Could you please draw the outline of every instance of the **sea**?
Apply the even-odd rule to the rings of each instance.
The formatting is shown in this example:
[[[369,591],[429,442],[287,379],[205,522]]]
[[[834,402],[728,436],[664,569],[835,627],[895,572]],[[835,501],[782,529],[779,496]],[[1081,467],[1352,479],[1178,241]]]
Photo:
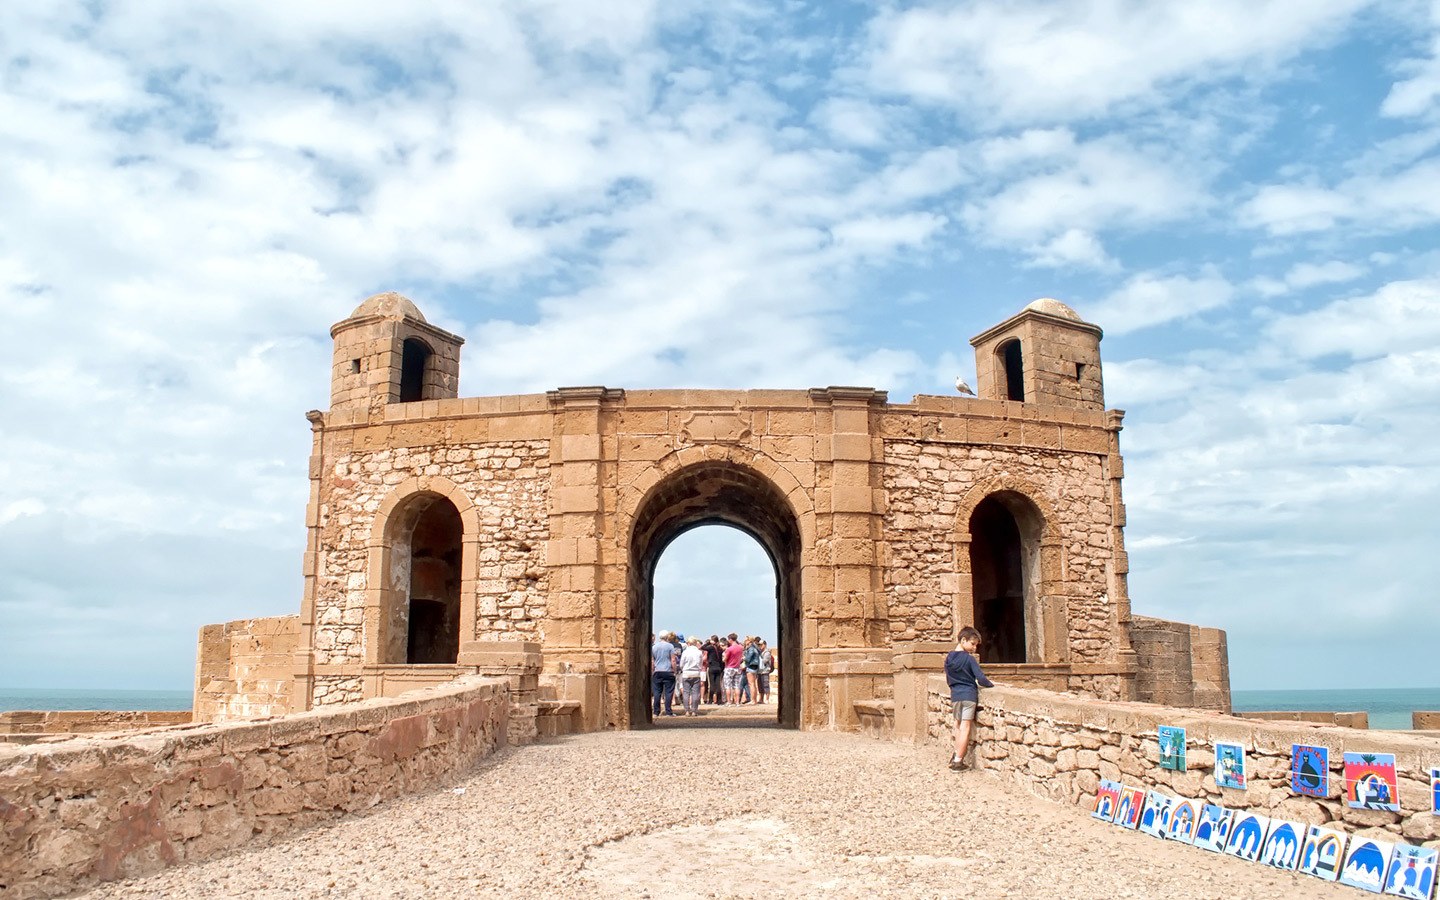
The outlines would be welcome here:
[[[1411,728],[1411,712],[1415,710],[1440,710],[1440,687],[1427,688],[1310,690],[1232,690],[1232,700],[1235,711],[1317,710],[1324,711],[1363,711],[1368,713],[1371,729],[1404,730]],[[23,709],[56,710],[189,710],[192,704],[191,690],[17,689],[0,687],[0,711]]]

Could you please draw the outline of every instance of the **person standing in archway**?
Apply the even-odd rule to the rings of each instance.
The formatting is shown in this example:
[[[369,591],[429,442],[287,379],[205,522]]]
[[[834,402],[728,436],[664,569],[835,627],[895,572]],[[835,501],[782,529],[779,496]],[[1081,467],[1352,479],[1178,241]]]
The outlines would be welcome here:
[[[705,656],[707,677],[706,682],[706,702],[713,704],[724,704],[724,699],[722,685],[722,675],[724,666],[723,655],[723,643],[717,635],[713,635],[702,647]]]
[[[664,715],[673,717],[673,696],[676,678],[674,669],[675,647],[667,639],[673,635],[667,631],[661,631],[652,648],[652,684],[653,716],[660,717],[663,697]]]
[[[944,664],[944,668],[954,710],[954,750],[949,764],[951,769],[958,770],[966,767],[964,760],[970,744],[978,703],[978,687],[994,687],[981,669],[975,655],[980,645],[980,633],[973,627],[967,626],[961,629],[956,648],[947,654]]]
[[[688,639],[687,644],[680,658],[680,678],[682,689],[682,699],[685,716],[698,716],[700,700],[700,690],[703,673],[704,661],[699,638],[693,636]]]
[[[759,637],[750,636],[746,639],[743,657],[748,694],[747,701],[758,704],[761,700],[759,692],[758,679],[761,666],[760,660]]]
[[[743,677],[742,664],[743,650],[736,633],[730,633],[727,638],[727,644],[723,654],[724,664],[723,683],[726,702],[735,705],[740,705],[740,690]]]
[[[757,644],[760,656],[760,667],[757,677],[758,694],[759,702],[764,703],[768,702],[770,691],[770,676],[774,669],[774,655],[764,640],[760,640]]]

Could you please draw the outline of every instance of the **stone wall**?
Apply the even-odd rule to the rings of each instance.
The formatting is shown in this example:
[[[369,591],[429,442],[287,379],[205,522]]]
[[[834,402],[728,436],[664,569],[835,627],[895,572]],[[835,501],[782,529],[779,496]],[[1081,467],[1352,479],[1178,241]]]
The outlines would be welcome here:
[[[884,572],[890,606],[892,641],[952,641],[960,624],[971,624],[967,521],[964,501],[976,485],[989,485],[994,490],[1017,489],[1048,509],[1053,536],[1042,549],[1042,594],[1035,601],[1053,605],[1045,624],[1059,643],[1046,662],[1108,660],[1115,654],[1113,612],[1107,601],[1107,569],[1116,554],[1111,539],[1112,520],[1101,457],[1093,453],[891,440],[885,442],[886,529],[890,558]],[[1059,558],[1043,559],[1050,552]]]
[[[1375,732],[1301,723],[1285,724],[1140,703],[1102,702],[1074,696],[1009,688],[982,690],[975,759],[978,766],[997,773],[1003,780],[1050,799],[1090,807],[1101,777],[1185,797],[1202,798],[1235,809],[1257,808],[1267,816],[1314,824],[1339,822],[1345,830],[1379,829],[1412,842],[1433,842],[1440,838],[1440,817],[1431,814],[1428,769],[1440,765],[1440,739],[1403,732]],[[1350,809],[1344,800],[1341,766],[1343,751],[1396,754],[1401,812]],[[1324,746],[1330,750],[1330,796],[1324,799],[1297,796],[1289,790],[1290,753],[1294,742]],[[1244,745],[1249,790],[1218,789],[1212,774],[1215,739]],[[1163,724],[1186,728],[1188,771],[1176,772],[1160,768],[1156,728]],[[952,723],[949,696],[942,677],[929,678],[928,738],[948,742]]]
[[[310,711],[264,722],[209,725],[109,738],[79,738],[62,743],[0,748],[0,895],[20,900],[68,893],[99,880],[136,877],[170,865],[197,860],[371,807],[398,794],[424,789],[465,770],[505,743],[510,696],[504,682],[472,678],[456,684],[336,709]]]
[[[544,550],[548,537],[549,441],[538,440],[393,447],[371,451],[355,448],[325,458],[325,492],[318,523],[323,560],[313,608],[313,658],[319,667],[364,663],[367,590],[379,589],[369,576],[380,570],[370,558],[375,540],[371,527],[383,499],[397,486],[413,478],[442,478],[457,486],[475,508],[479,530],[464,539],[478,547],[474,578],[465,580],[474,598],[475,634],[508,640],[539,638],[545,618],[549,589]],[[313,703],[321,704],[344,692],[322,691],[318,676]],[[443,440],[443,428],[436,430],[434,440]],[[462,636],[472,634],[462,622]]]
[[[1231,710],[1226,633],[1222,630],[1141,616],[1132,616],[1130,628],[1131,642],[1137,656],[1136,699],[1147,702],[1184,708],[1211,709],[1227,713]]]
[[[1347,712],[1319,711],[1247,711],[1234,713],[1239,718],[1276,721],[1303,722],[1357,729],[1369,729],[1368,713],[1359,711]]]
[[[1412,728],[1417,731],[1424,730],[1440,731],[1440,711],[1412,711]]]
[[[191,711],[79,710],[52,711],[44,710],[17,710],[0,713],[0,740],[21,743],[47,737],[71,735],[120,732],[187,724],[192,721]]]
[[[284,714],[304,703],[294,699],[294,657],[298,645],[299,623],[297,615],[240,620],[202,627],[198,643],[194,709],[194,722],[243,720]]]

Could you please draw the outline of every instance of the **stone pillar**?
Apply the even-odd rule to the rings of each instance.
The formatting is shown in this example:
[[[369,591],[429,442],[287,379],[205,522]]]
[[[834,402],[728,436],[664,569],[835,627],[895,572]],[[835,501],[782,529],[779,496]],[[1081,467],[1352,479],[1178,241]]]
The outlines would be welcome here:
[[[624,572],[607,546],[605,498],[604,448],[601,419],[606,401],[619,401],[624,392],[599,386],[559,388],[548,393],[554,416],[554,429],[551,444],[551,485],[547,561],[551,589],[545,636],[546,654],[553,666],[562,665],[575,674],[589,674],[609,680],[608,701],[615,704],[614,715],[624,715],[626,694],[624,650],[626,639],[626,590],[617,573]],[[602,722],[612,711],[584,709],[584,720]]]
[[[312,427],[312,451],[309,461],[309,496],[305,512],[306,540],[302,566],[303,589],[299,615],[299,636],[295,650],[293,671],[295,683],[291,693],[291,711],[304,711],[312,708],[315,660],[313,648],[316,594],[323,561],[321,552],[320,511],[322,505],[325,458],[325,415],[317,410],[312,410],[305,415]]]
[[[894,675],[894,738],[901,742],[922,744],[928,740],[928,682],[932,676],[943,673],[944,657],[955,646],[948,642],[913,641],[897,644],[892,659]]]
[[[528,744],[536,740],[539,693],[539,681],[543,658],[540,643],[519,641],[467,641],[461,645],[458,660],[460,666],[473,667],[478,675],[505,678],[509,684],[510,713],[508,738],[512,744]]]
[[[1130,642],[1131,603],[1128,591],[1128,555],[1125,550],[1124,533],[1126,514],[1122,492],[1124,469],[1119,443],[1119,434],[1123,427],[1124,410],[1114,409],[1106,411],[1106,429],[1108,433],[1108,451],[1101,465],[1107,483],[1111,522],[1110,532],[1112,551],[1111,561],[1107,568],[1108,594],[1111,611],[1111,631],[1114,648],[1113,658],[1128,672],[1134,672],[1138,660]],[[1121,699],[1128,700],[1135,699],[1135,687],[1133,677],[1121,676]]]

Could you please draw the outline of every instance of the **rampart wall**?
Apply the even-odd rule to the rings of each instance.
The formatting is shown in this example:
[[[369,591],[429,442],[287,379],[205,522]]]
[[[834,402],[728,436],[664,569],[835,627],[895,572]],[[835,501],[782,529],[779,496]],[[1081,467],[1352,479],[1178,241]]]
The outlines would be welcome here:
[[[193,720],[190,711],[84,710],[16,710],[0,713],[0,741],[20,742],[69,735],[120,732],[187,724]]]
[[[60,895],[103,880],[143,875],[173,864],[197,860],[373,806],[387,798],[424,788],[465,770],[506,742],[510,697],[506,682],[473,677],[454,684],[339,708],[319,709],[270,721],[222,724],[28,746],[0,746],[0,895],[17,900]]]
[[[197,671],[193,712],[195,722],[246,720],[281,715],[305,704],[302,697],[297,703],[293,697],[294,658],[299,638],[299,617],[294,615],[247,619],[205,626],[201,629],[197,649]]]
[[[1267,816],[1314,824],[1338,822],[1348,832],[1377,828],[1418,843],[1440,839],[1440,818],[1431,813],[1428,768],[1440,765],[1440,740],[1430,736],[1391,731],[1364,731],[1334,726],[1260,721],[1141,703],[1111,702],[1031,690],[1000,687],[982,691],[977,727],[977,758],[982,768],[997,772],[1004,781],[1056,801],[1089,806],[1102,777],[1189,798],[1202,798],[1233,809],[1257,809]],[[1342,752],[1395,753],[1402,812],[1350,809],[1343,796]],[[1294,743],[1329,747],[1330,795],[1324,799],[1296,796],[1289,788],[1290,754]],[[1219,789],[1212,775],[1216,739],[1245,746],[1248,790]],[[942,676],[928,676],[926,738],[948,743],[953,722],[948,690]],[[1158,725],[1185,727],[1187,743],[1187,772],[1172,771],[1159,767]]]

